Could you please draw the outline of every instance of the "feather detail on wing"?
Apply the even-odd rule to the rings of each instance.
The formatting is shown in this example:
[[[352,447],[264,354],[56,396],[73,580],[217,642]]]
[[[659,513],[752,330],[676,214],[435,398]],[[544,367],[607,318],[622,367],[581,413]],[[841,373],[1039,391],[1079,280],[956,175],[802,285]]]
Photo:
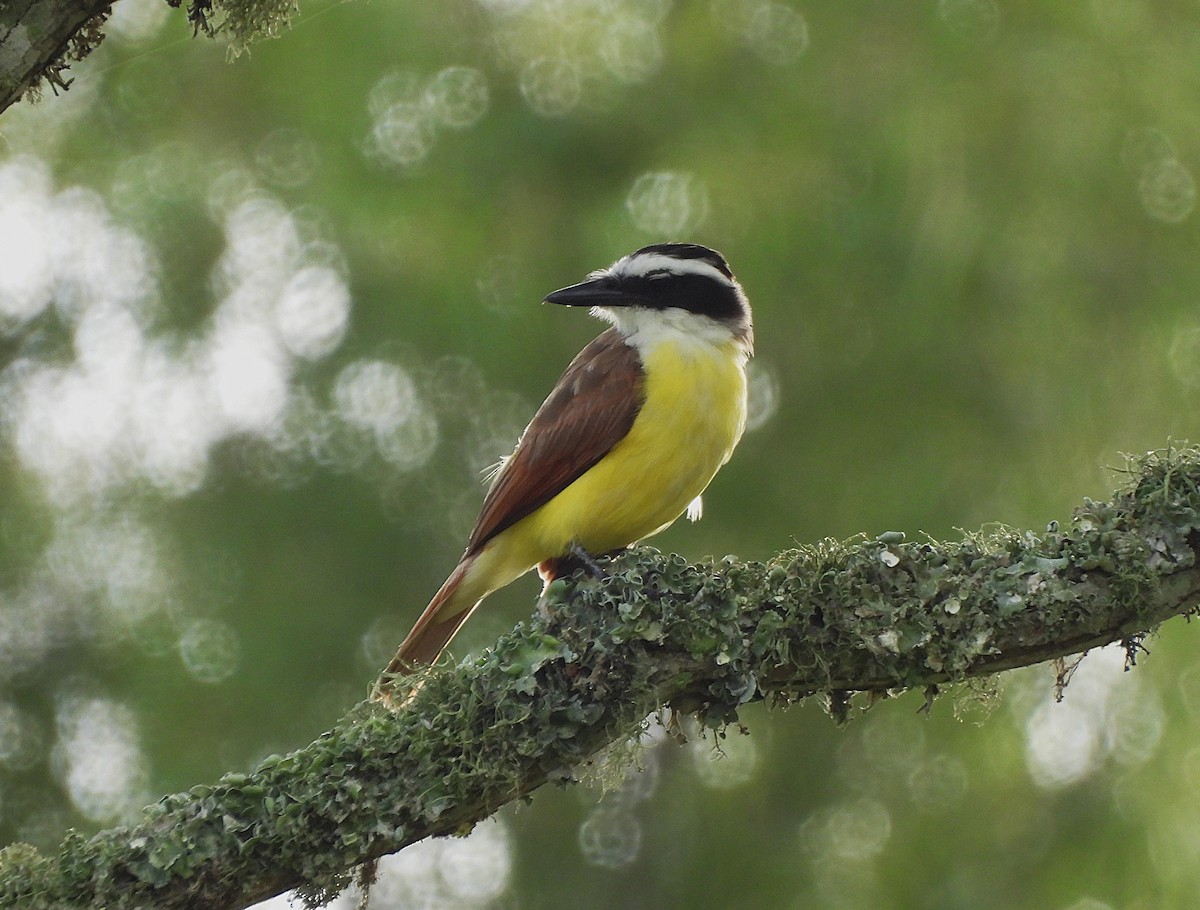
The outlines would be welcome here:
[[[490,485],[493,483],[504,467],[510,456],[504,456],[494,463],[489,465],[480,472],[480,476],[483,483]]]
[[[644,376],[640,358],[617,331],[611,328],[596,338],[579,353],[523,433],[513,453],[502,464],[484,502],[465,552],[475,554],[487,541],[549,501],[600,460],[628,432],[644,400]]]

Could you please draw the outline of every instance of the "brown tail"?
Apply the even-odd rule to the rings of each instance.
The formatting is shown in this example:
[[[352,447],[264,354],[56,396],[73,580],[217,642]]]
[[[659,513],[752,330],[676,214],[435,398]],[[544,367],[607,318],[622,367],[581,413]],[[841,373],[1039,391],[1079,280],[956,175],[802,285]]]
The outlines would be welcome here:
[[[455,598],[474,560],[468,557],[460,562],[435,595],[404,640],[383,674],[383,678],[399,674],[409,674],[422,667],[434,663],[449,642],[474,611],[476,604],[470,603],[463,605],[454,604]]]

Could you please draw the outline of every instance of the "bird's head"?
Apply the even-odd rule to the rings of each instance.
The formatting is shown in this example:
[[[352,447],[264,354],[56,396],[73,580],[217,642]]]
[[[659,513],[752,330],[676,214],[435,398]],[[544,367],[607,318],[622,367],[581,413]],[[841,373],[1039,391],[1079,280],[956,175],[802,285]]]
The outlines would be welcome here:
[[[722,255],[706,246],[689,243],[662,243],[644,247],[619,259],[609,267],[592,272],[585,281],[553,292],[544,301],[556,304],[591,307],[594,314],[611,322],[627,334],[647,321],[662,318],[688,323],[685,314],[696,317],[698,326],[724,329],[749,347],[752,337],[752,318],[747,298]]]

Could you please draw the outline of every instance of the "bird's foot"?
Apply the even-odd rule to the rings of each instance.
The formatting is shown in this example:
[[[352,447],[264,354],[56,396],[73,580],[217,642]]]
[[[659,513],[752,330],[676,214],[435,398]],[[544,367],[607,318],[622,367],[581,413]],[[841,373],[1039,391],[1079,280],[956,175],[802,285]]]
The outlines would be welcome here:
[[[581,568],[599,581],[608,577],[608,573],[604,570],[595,557],[580,545],[572,544],[566,554],[544,560],[536,568],[546,586],[558,578],[569,576]],[[616,554],[604,554],[610,556]]]
[[[608,573],[603,569],[592,555],[579,544],[573,543],[570,548],[570,555],[580,563],[596,580],[602,580],[608,577]]]

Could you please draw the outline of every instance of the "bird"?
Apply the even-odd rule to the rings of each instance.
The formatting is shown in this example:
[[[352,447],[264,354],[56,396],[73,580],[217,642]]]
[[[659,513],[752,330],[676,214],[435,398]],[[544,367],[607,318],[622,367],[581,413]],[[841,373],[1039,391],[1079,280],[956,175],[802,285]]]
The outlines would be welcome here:
[[[748,299],[722,254],[696,243],[670,242],[645,246],[588,275],[585,281],[548,293],[543,302],[573,307],[589,307],[592,315],[611,324],[574,358],[499,467],[488,490],[462,556],[404,640],[380,680],[410,675],[433,663],[486,596],[537,567],[545,585],[581,562],[596,571],[596,557],[614,553],[670,527],[685,511],[693,521],[700,517],[702,492],[731,456],[744,431],[747,411],[747,364],[753,353],[752,316]]]

